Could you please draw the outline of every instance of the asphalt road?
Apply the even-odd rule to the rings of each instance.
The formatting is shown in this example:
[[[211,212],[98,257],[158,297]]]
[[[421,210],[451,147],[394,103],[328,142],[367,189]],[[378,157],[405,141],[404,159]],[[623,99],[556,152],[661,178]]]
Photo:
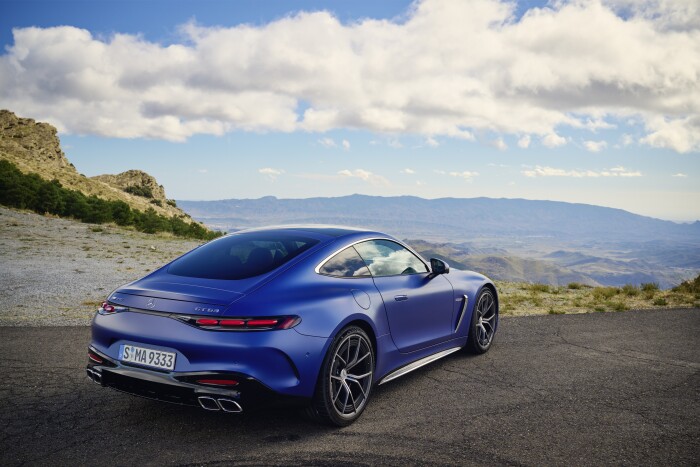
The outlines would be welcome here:
[[[377,389],[361,420],[348,428],[336,429],[308,422],[293,410],[264,412],[246,416],[214,413],[149,401],[98,387],[84,376],[88,327],[0,328],[0,465],[153,464],[338,465],[342,464],[389,465],[447,464],[560,465],[697,465],[700,461],[700,309],[532,317],[503,319],[494,347],[485,356],[473,357],[460,352]]]

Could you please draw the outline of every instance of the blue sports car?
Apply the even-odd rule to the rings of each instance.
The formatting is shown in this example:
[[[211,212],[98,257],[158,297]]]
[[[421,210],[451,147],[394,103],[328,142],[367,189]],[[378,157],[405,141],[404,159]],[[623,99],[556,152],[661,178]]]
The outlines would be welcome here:
[[[383,233],[340,227],[312,226],[286,226],[242,231],[206,243],[148,275],[113,291],[93,318],[87,375],[100,385],[139,396],[216,411],[237,412],[278,403],[301,403],[315,419],[339,426],[349,425],[362,414],[376,385],[380,385],[463,348],[478,354],[490,350],[498,325],[498,295],[491,280],[477,273],[452,270],[441,259],[427,261],[399,240]]]

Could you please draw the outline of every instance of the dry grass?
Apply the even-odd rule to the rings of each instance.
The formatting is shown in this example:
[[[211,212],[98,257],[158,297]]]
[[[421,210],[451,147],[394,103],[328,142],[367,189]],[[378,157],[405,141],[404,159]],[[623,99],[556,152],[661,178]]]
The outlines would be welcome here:
[[[673,290],[660,290],[657,284],[642,284],[641,288],[629,284],[622,287],[591,287],[573,283],[563,286],[550,286],[543,284],[532,284],[497,281],[496,285],[499,292],[500,310],[503,315],[518,316],[552,314],[571,314],[597,312],[614,312],[637,309],[700,307],[700,295],[694,291],[680,288]]]

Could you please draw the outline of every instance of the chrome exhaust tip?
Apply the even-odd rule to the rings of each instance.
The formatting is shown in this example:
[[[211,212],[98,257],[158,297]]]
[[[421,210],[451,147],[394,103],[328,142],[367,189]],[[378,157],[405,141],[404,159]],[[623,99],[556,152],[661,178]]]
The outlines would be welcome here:
[[[102,385],[102,380],[101,382],[102,374],[90,368],[89,367],[86,371],[87,375],[93,382],[97,384]]]
[[[197,398],[201,407],[206,410],[215,411],[220,411],[220,406],[214,398],[206,396],[201,396]]]
[[[219,398],[218,403],[222,410],[226,412],[233,413],[241,413],[243,410],[240,404],[234,401],[227,399]]]

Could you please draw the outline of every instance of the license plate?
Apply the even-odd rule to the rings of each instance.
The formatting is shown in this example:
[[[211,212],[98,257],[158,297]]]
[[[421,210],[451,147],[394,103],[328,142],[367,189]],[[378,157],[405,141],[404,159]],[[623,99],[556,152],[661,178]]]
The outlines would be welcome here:
[[[119,361],[128,362],[155,368],[169,370],[173,370],[175,366],[176,353],[168,352],[123,344],[120,348]]]

